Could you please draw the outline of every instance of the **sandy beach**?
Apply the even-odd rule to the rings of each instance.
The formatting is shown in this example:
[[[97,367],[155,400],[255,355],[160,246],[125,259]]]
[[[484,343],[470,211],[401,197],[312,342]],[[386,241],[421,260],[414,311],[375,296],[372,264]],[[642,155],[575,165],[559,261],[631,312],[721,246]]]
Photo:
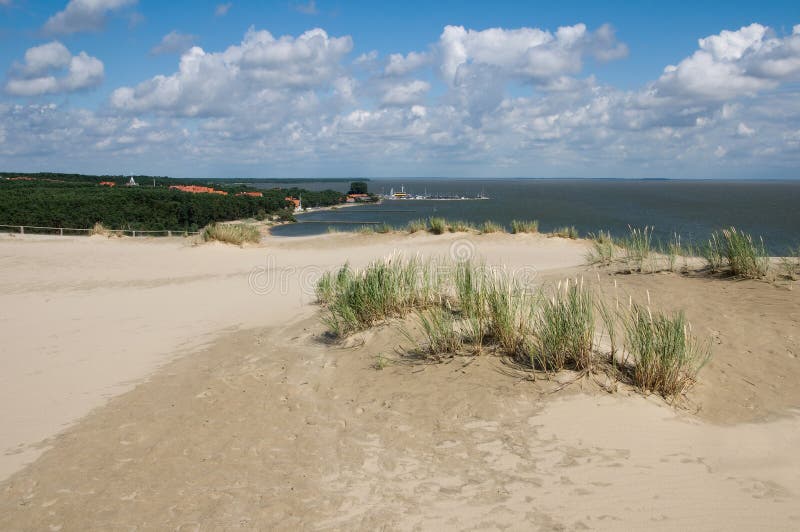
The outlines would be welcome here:
[[[209,530],[239,528],[257,530],[559,530],[604,529],[709,530],[798,529],[800,512],[800,297],[796,282],[741,281],[671,273],[625,275],[585,266],[586,242],[538,235],[341,234],[285,239],[267,236],[260,246],[194,245],[189,239],[76,238],[0,236],[0,359],[4,369],[0,377],[0,530]],[[650,296],[663,310],[684,309],[697,334],[713,341],[713,357],[680,406],[622,387],[612,394],[586,381],[562,388],[558,383],[524,378],[499,357],[486,356],[433,365],[402,363],[403,334],[392,323],[363,333],[344,345],[327,341],[312,289],[320,275],[347,262],[359,267],[395,252],[433,257],[472,258],[536,273],[537,283],[582,275],[607,292],[614,287],[636,297]],[[378,356],[398,361],[378,370],[373,367]]]

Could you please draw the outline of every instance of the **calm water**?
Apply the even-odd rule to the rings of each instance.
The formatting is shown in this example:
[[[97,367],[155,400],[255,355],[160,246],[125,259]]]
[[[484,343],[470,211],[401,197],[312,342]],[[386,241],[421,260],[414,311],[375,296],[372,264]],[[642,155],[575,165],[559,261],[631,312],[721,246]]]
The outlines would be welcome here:
[[[666,242],[674,232],[680,233],[685,241],[703,242],[713,230],[732,225],[763,237],[771,253],[778,254],[800,244],[800,181],[642,181],[555,179],[550,180],[514,179],[405,179],[401,180],[374,180],[369,183],[370,190],[378,193],[405,185],[406,192],[475,195],[483,191],[492,199],[476,201],[385,201],[381,204],[305,214],[298,217],[300,223],[277,227],[272,232],[280,237],[325,233],[330,225],[342,230],[358,229],[360,222],[384,222],[401,228],[413,219],[439,216],[479,223],[489,219],[508,226],[513,219],[538,219],[543,233],[563,225],[574,225],[582,235],[604,229],[619,237],[627,233],[627,226],[655,226],[655,236]],[[348,183],[309,183],[301,186],[317,189],[328,188],[346,191]]]

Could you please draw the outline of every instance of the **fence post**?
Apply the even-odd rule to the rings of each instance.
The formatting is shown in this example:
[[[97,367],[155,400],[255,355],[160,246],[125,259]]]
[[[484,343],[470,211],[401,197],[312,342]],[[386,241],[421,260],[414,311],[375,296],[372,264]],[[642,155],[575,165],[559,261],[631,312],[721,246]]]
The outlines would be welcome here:
[[[170,237],[172,237],[172,231],[170,230],[167,231],[167,236]]]
[[[63,236],[64,235],[63,228],[60,228],[60,236]]]
[[[20,234],[24,234],[24,226],[20,226]]]
[[[136,237],[136,232],[134,229],[132,232],[132,237]]]

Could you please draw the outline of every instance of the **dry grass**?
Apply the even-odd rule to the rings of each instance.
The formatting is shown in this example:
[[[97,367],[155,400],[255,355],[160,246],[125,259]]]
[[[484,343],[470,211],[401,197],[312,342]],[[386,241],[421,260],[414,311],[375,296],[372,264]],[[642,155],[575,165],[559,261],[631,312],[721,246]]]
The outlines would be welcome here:
[[[214,223],[205,227],[201,233],[202,241],[216,241],[238,245],[242,245],[245,243],[258,243],[261,239],[261,235],[257,227],[251,225],[243,224]]]
[[[574,226],[565,226],[554,229],[551,233],[550,232],[551,236],[564,238],[575,239],[579,238],[579,234],[577,230]]]
[[[94,225],[89,232],[89,236],[97,235],[106,236],[110,236],[113,234],[111,230],[107,228],[101,223],[97,221]]]

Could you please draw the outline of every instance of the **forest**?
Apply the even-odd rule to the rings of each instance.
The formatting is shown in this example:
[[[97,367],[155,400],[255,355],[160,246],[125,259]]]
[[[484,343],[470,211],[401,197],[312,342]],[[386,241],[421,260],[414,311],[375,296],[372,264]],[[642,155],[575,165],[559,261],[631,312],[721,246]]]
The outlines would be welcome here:
[[[134,176],[140,186],[130,187],[124,186],[130,176],[89,176],[74,174],[47,174],[0,173],[0,224],[76,228],[89,228],[98,222],[111,229],[194,231],[212,222],[249,218],[263,219],[271,215],[279,214],[285,218],[291,215],[291,204],[286,201],[287,196],[302,197],[304,207],[333,206],[344,201],[345,195],[332,190],[310,191],[299,188],[279,189],[261,189],[239,183],[228,185],[220,181],[183,180],[160,177]],[[190,193],[168,189],[175,184],[209,186],[229,194]],[[240,192],[263,192],[263,197],[235,195]],[[112,183],[116,186],[104,186],[100,182]]]

